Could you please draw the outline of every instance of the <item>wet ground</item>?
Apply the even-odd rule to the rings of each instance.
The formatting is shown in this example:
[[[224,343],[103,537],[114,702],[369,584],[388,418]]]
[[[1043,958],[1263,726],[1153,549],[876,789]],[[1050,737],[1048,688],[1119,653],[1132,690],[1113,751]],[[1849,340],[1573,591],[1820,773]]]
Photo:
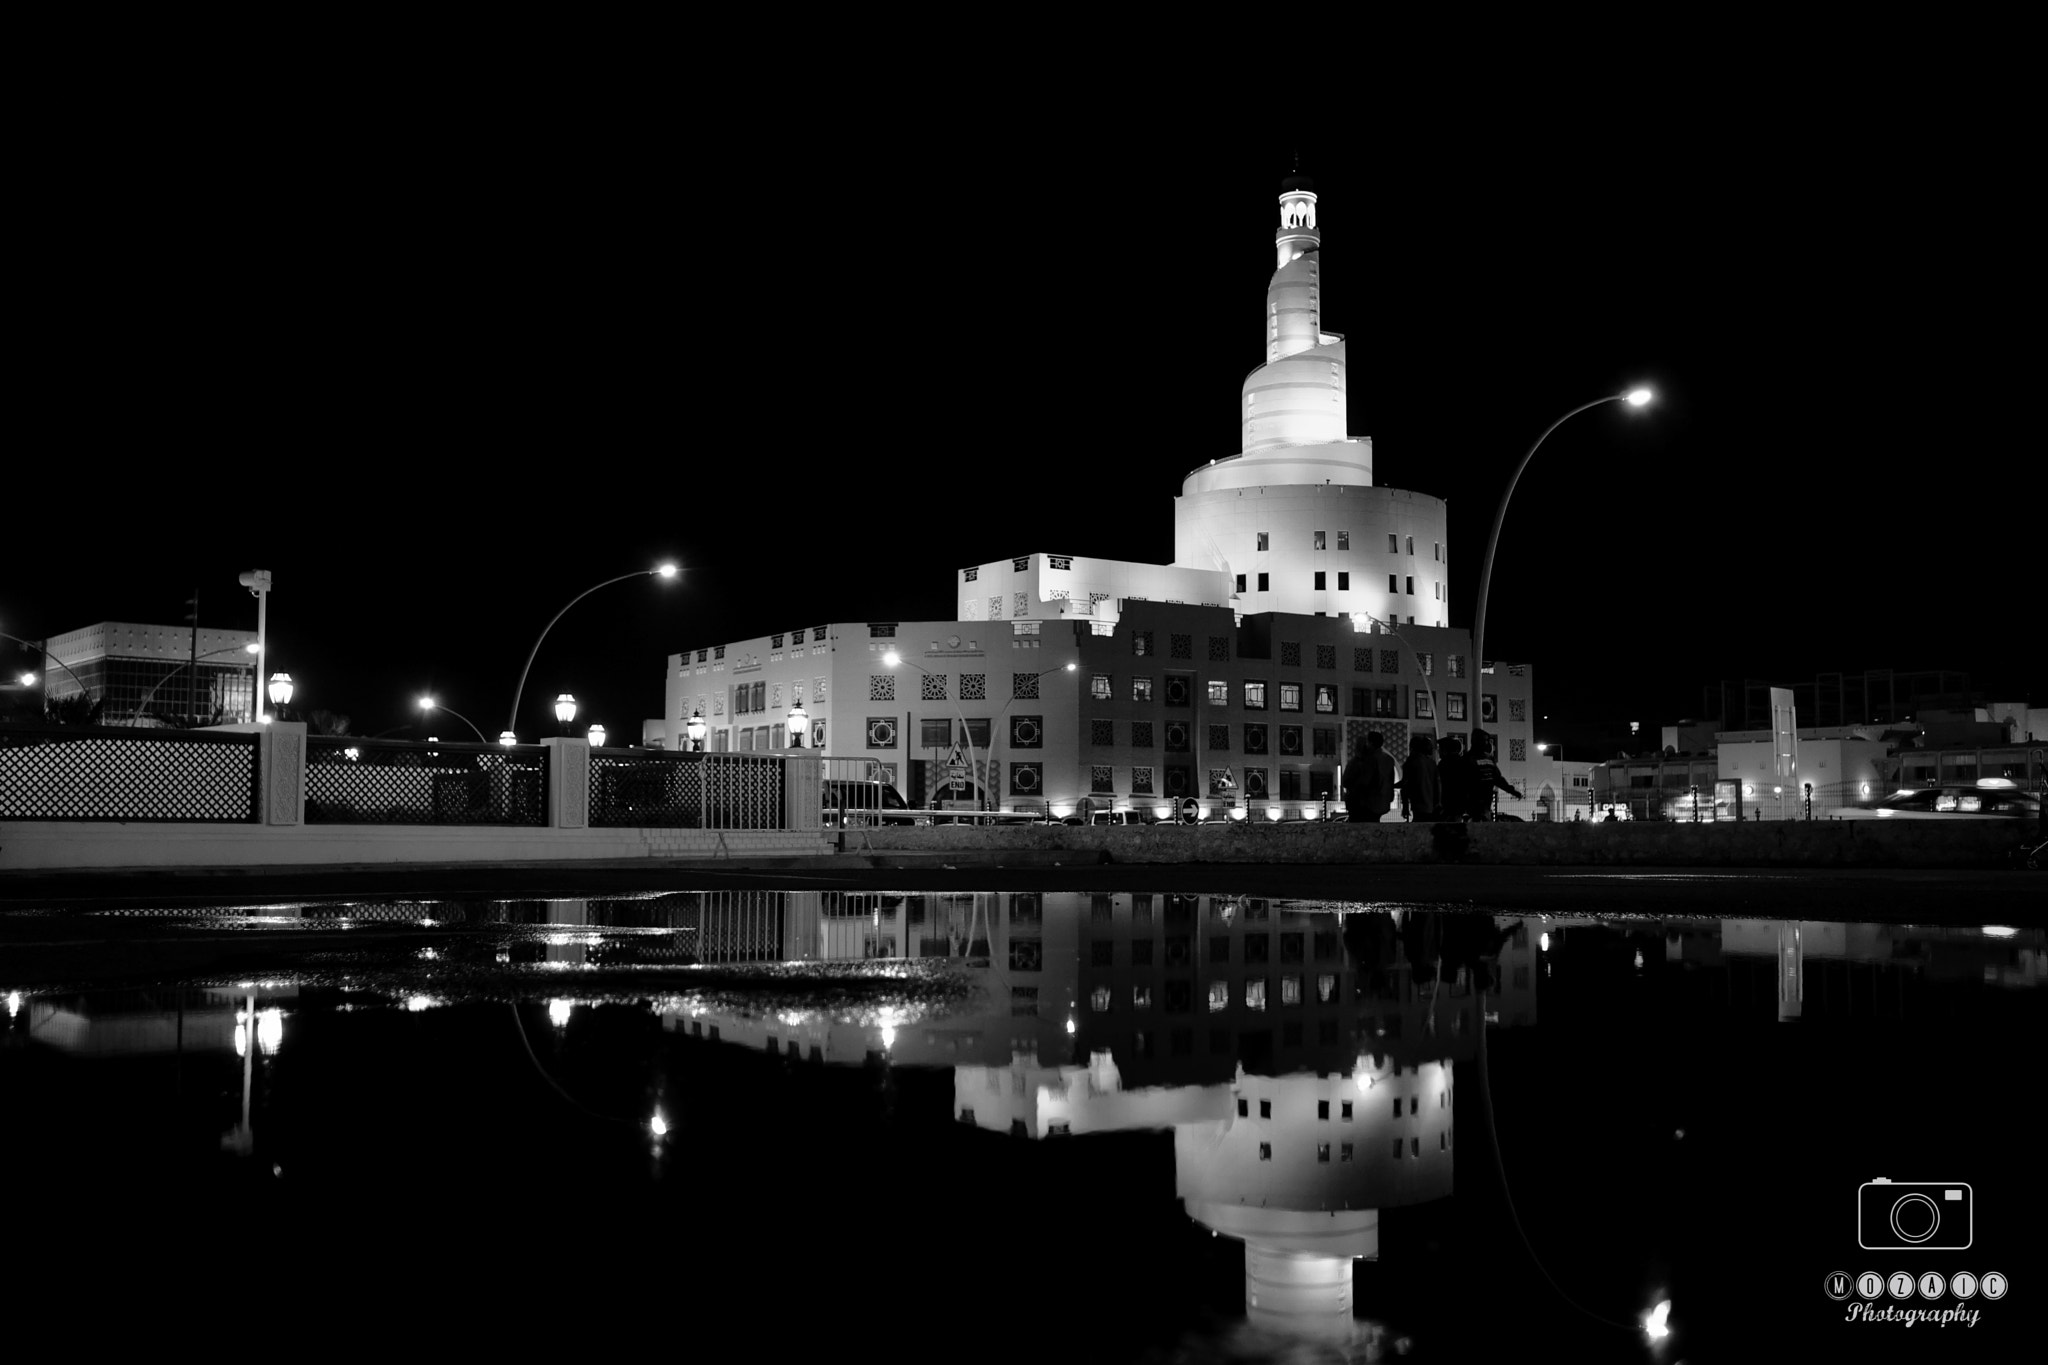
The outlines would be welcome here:
[[[2040,1290],[2037,1048],[2048,1013],[2048,936],[2012,877],[1459,870],[1039,869],[1006,883],[940,867],[913,876],[707,877],[688,890],[591,887],[581,895],[309,895],[191,904],[190,890],[0,907],[0,1156],[10,1174],[8,1280],[14,1344],[319,1343],[402,1349],[708,1350],[765,1359],[1475,1359],[1542,1350],[1575,1359],[2010,1358]],[[1930,1241],[1865,1249],[1875,1177],[1965,1188],[1969,1246]],[[1874,1303],[1952,1315],[1907,1327],[1830,1297],[1830,1276],[1870,1270],[1941,1274],[1940,1294]],[[1313,1258],[1278,1223],[1248,1235],[1234,1219],[1343,1218],[1378,1209],[1371,1255]],[[1258,1254],[1350,1278],[1343,1298],[1246,1278]],[[1641,1317],[1668,1299],[1673,1337],[1653,1345]],[[1437,1115],[1414,1107],[1421,1085],[1442,1085]]]

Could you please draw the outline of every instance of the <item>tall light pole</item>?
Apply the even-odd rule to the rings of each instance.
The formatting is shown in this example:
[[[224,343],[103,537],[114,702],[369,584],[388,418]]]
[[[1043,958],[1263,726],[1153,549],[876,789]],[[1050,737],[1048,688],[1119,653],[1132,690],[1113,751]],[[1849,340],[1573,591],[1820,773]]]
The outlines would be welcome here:
[[[636,571],[599,582],[579,594],[555,614],[543,629],[536,641],[521,672],[505,734],[516,734],[517,713],[525,682],[538,649],[555,623],[569,610],[584,598],[604,587],[641,576],[654,576],[673,581],[679,574],[678,567],[672,563],[664,563],[652,569]]]
[[[422,695],[417,702],[418,708],[424,713],[430,713],[435,710],[441,710],[461,721],[475,732],[480,743],[489,743],[489,741],[475,724],[460,713],[440,703],[432,695]]]
[[[1570,417],[1610,402],[1623,402],[1638,409],[1652,401],[1654,395],[1648,387],[1636,387],[1624,393],[1605,396],[1568,411],[1548,426],[1518,463],[1504,492],[1491,527],[1483,558],[1472,636],[1475,684],[1474,705],[1471,718],[1473,745],[1477,757],[1483,712],[1483,681],[1485,669],[1484,638],[1492,568],[1506,511],[1513,492],[1522,474],[1545,439]]]
[[[267,594],[272,588],[272,573],[267,570],[253,570],[242,573],[238,580],[258,601],[258,636],[256,656],[256,677],[259,683],[258,695],[252,698],[259,722],[267,721],[268,717],[263,710],[263,699],[260,688],[267,664]]]

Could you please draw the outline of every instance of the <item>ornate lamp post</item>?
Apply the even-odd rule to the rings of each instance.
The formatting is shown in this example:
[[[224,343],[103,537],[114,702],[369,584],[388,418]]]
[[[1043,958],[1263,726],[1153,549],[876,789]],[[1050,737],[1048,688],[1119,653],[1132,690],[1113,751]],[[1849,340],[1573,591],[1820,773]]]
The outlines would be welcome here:
[[[787,725],[790,748],[803,748],[808,728],[809,716],[799,701],[789,712],[787,718]]]
[[[707,731],[707,725],[700,710],[694,711],[687,723],[686,731],[691,752],[702,752]]]
[[[606,727],[601,723],[594,723],[589,727],[588,736],[588,742],[593,749],[603,747],[608,737]]]
[[[558,695],[553,704],[553,709],[562,733],[566,736],[569,725],[574,721],[577,711],[577,703],[573,695],[566,692]]]
[[[279,672],[272,675],[267,685],[267,694],[273,706],[277,708],[280,718],[284,717],[284,711],[296,689],[289,672]],[[267,722],[271,718],[266,715],[263,719]]]

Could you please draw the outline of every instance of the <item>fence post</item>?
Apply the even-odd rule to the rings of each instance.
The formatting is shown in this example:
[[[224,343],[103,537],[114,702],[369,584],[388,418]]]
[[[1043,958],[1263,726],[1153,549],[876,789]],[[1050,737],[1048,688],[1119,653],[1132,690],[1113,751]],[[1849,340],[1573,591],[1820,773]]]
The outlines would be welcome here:
[[[260,783],[260,822],[266,825],[295,826],[304,824],[307,751],[307,728],[304,723],[277,721],[264,726],[258,732]]]
[[[792,753],[784,757],[784,828],[793,831],[816,832],[822,828],[822,757],[805,754]]]
[[[579,737],[541,739],[541,743],[548,751],[548,783],[547,802],[548,828],[585,829],[589,824],[590,746],[587,739]]]

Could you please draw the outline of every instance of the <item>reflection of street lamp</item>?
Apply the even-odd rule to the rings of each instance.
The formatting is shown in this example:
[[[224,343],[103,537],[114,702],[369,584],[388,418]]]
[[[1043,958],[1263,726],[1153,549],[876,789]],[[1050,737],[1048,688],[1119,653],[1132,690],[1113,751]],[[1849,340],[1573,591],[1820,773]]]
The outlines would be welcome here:
[[[568,726],[574,721],[577,711],[577,703],[573,695],[566,692],[558,695],[553,704],[553,711],[563,734],[567,733]]]
[[[707,726],[700,710],[694,710],[686,725],[686,731],[691,751],[702,753],[707,730]]]
[[[787,721],[790,748],[803,748],[809,717],[799,701],[788,713]]]
[[[1537,450],[1552,431],[1573,416],[1606,403],[1620,401],[1639,409],[1652,401],[1653,393],[1646,387],[1637,387],[1625,393],[1605,396],[1570,410],[1546,428],[1516,466],[1497,509],[1484,553],[1472,635],[1475,677],[1484,679],[1485,662],[1483,645],[1492,568],[1507,506],[1519,479]],[[1476,751],[1480,718],[1476,707],[1472,717],[1474,746]]]
[[[508,721],[507,733],[516,733],[517,713],[525,681],[540,646],[553,626],[570,609],[585,597],[606,586],[640,576],[657,576],[665,580],[674,580],[680,570],[672,563],[665,563],[653,569],[637,571],[605,580],[580,593],[552,617],[538,637],[522,670]]]
[[[478,727],[462,714],[440,703],[429,694],[418,698],[418,707],[424,712],[431,712],[437,709],[444,711],[460,720],[475,733],[480,743],[489,742]]]

